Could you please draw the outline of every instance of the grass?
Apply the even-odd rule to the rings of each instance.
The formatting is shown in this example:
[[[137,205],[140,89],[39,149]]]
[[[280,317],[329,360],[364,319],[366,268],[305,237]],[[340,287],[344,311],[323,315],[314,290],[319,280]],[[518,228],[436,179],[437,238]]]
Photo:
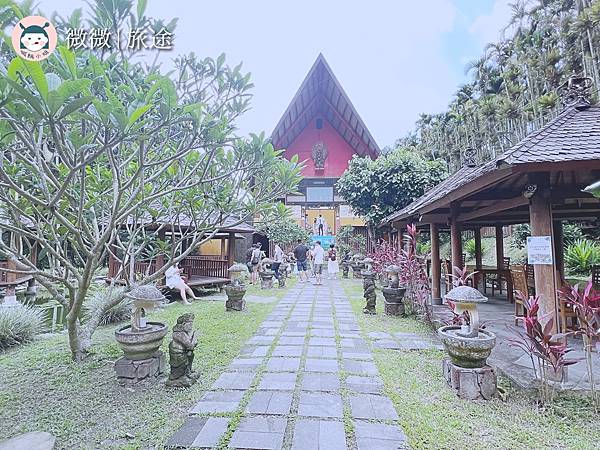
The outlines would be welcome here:
[[[53,335],[0,354],[0,440],[29,431],[48,431],[57,437],[56,449],[95,448],[114,448],[129,449],[162,447],[164,443],[182,424],[189,409],[237,355],[245,341],[250,338],[276,304],[249,303],[247,311],[239,313],[225,312],[224,302],[203,300],[188,307],[178,304],[171,305],[158,312],[149,314],[151,319],[166,322],[171,329],[178,316],[186,311],[196,314],[195,325],[201,335],[195,354],[194,369],[202,374],[197,384],[186,390],[167,390],[162,381],[149,385],[132,388],[118,387],[112,365],[122,354],[114,339],[115,325],[98,328],[93,339],[93,353],[85,362],[77,364],[71,361],[65,334]],[[252,286],[247,294],[280,297],[288,290],[261,291]],[[163,350],[168,354],[169,333],[163,343]]]
[[[594,413],[587,398],[572,394],[562,394],[552,406],[545,409],[540,408],[533,393],[518,391],[504,380],[499,380],[506,393],[505,400],[497,398],[487,402],[473,402],[459,399],[449,388],[442,376],[441,362],[445,353],[438,351],[399,351],[374,348],[374,358],[384,382],[385,392],[393,402],[399,415],[401,425],[413,449],[441,449],[469,447],[473,449],[597,449],[600,438],[600,415]],[[344,286],[365,337],[373,331],[427,333],[429,328],[411,318],[388,317],[383,314],[382,295],[378,294],[377,317],[362,314],[364,303],[361,286],[357,281],[344,281]]]

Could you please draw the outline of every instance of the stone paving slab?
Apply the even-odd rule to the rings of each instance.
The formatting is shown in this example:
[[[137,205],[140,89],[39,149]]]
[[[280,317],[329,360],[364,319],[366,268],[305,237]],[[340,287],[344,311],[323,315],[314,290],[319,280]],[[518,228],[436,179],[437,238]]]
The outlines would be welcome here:
[[[349,375],[346,379],[346,383],[349,389],[355,392],[361,393],[374,394],[381,394],[383,390],[383,381],[379,377],[371,376],[365,376]]]
[[[314,358],[337,358],[337,349],[334,347],[312,346],[307,347],[307,357]]]
[[[206,391],[198,403],[191,409],[190,413],[194,414],[207,413],[223,413],[235,411],[244,395],[244,391]]]
[[[246,410],[246,412],[254,414],[275,415],[285,415],[289,414],[292,402],[292,392],[263,391],[259,390],[252,396]]]
[[[300,394],[300,398],[298,406],[298,415],[305,416],[327,418],[342,418],[343,416],[342,410],[343,406],[341,396],[337,394],[321,393],[306,393],[304,392]]]
[[[303,419],[299,419],[295,425],[292,446],[292,450],[347,450],[344,426],[342,422],[321,420]]]
[[[279,345],[274,348],[272,355],[274,357],[300,357],[303,352],[303,347],[299,346]]]
[[[319,359],[307,358],[305,364],[305,372],[320,372],[335,373],[339,372],[338,360],[332,359]]]
[[[398,415],[390,399],[384,396],[369,394],[358,394],[350,397],[350,404],[352,413],[352,417],[362,419],[369,419],[398,420]]]
[[[294,390],[296,383],[297,373],[270,373],[266,372],[259,384],[258,388],[262,390]]]
[[[243,390],[247,390],[250,386],[256,374],[252,373],[224,372],[219,377],[212,386],[212,389],[220,389]]]
[[[378,370],[376,366],[373,362],[369,361],[362,361],[350,359],[343,359],[343,365],[345,370],[350,373],[361,374],[374,375],[378,375]]]
[[[237,358],[232,361],[229,367],[230,370],[234,370],[255,371],[263,363],[264,359],[262,358]]]
[[[286,424],[286,420],[282,418],[277,418],[269,417],[265,418],[261,417],[250,417],[241,419],[239,426],[233,434],[229,444],[229,448],[272,450],[280,449],[282,447]]]
[[[391,425],[355,420],[354,425],[358,450],[374,450],[372,449],[390,450],[405,449],[409,448],[404,434],[397,425]]]
[[[328,391],[337,392],[340,388],[340,381],[338,373],[306,373],[303,377],[301,389],[305,391]]]
[[[267,371],[278,371],[283,372],[290,371],[294,372],[298,370],[300,365],[301,359],[294,357],[274,357],[269,360],[266,367]]]

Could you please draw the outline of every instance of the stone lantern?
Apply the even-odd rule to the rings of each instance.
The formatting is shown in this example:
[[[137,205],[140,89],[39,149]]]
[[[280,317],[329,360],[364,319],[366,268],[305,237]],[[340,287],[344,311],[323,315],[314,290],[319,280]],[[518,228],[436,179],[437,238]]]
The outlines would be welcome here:
[[[366,304],[363,310],[364,314],[376,314],[376,298],[375,281],[376,273],[372,270],[372,265],[374,261],[370,258],[366,258],[361,261],[366,267],[360,271],[363,281],[363,285],[364,297],[366,300]]]
[[[287,258],[284,258],[284,260],[280,265],[278,271],[279,276],[278,279],[278,284],[279,288],[283,288],[286,286],[287,272],[289,267],[289,263]]]
[[[261,279],[261,289],[273,289],[273,282],[274,272],[271,267],[274,262],[271,258],[263,258],[259,264],[259,275]]]
[[[350,266],[352,267],[353,273],[353,278],[362,278],[361,270],[365,267],[363,262],[364,256],[360,254],[354,254],[351,258]]]
[[[226,305],[226,311],[241,311],[245,309],[246,302],[243,298],[246,292],[247,288],[244,282],[244,277],[247,272],[247,269],[245,265],[240,263],[234,263],[228,270],[232,282],[224,287],[227,296]]]
[[[494,369],[486,364],[487,359],[496,343],[496,336],[492,333],[481,328],[477,307],[479,303],[487,302],[487,298],[474,288],[467,286],[460,286],[451,290],[445,295],[445,299],[454,303],[456,314],[469,317],[460,325],[450,325],[441,327],[437,332],[450,358],[443,361],[444,374],[448,383],[457,393],[459,397],[469,399],[490,399],[495,394],[497,383]]]
[[[114,367],[119,384],[134,384],[149,378],[156,378],[164,373],[165,363],[164,355],[159,349],[168,330],[168,326],[164,323],[147,321],[146,313],[158,309],[164,304],[165,298],[155,286],[137,286],[125,296],[133,301],[131,324],[120,328],[115,331],[115,339],[125,354],[115,362]]]
[[[406,287],[400,287],[399,280],[399,275],[401,268],[397,265],[390,265],[383,271],[389,279],[389,286],[384,287],[382,290],[383,295],[385,299],[385,313],[388,315],[403,315],[405,311],[403,300],[406,291]]]

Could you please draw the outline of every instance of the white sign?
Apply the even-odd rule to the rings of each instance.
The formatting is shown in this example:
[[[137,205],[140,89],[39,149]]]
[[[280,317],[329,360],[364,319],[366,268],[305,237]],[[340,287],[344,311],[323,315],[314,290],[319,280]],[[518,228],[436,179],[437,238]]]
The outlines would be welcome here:
[[[527,250],[528,262],[529,264],[552,265],[553,261],[552,240],[550,236],[536,236],[527,238]]]

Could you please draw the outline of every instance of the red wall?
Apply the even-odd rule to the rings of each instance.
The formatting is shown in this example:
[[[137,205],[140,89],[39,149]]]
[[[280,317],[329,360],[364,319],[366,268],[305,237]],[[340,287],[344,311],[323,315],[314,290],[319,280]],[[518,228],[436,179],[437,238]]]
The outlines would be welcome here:
[[[305,167],[302,172],[303,177],[340,177],[348,166],[348,162],[352,157],[354,153],[352,149],[331,125],[323,118],[323,128],[319,130],[316,129],[316,117],[309,121],[307,126],[288,147],[283,155],[288,159],[297,154],[300,162],[305,160]],[[312,158],[312,149],[314,144],[319,141],[322,141],[327,149],[327,155],[324,170],[315,170]]]

